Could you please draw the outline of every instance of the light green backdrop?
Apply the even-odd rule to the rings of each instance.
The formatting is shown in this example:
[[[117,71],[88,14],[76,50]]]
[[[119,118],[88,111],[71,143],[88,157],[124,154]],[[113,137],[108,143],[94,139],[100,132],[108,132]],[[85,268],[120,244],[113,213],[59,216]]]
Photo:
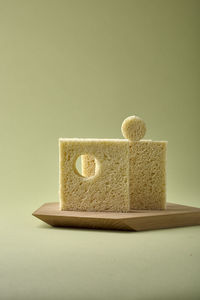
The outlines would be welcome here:
[[[200,270],[199,263],[200,255],[199,226],[195,227],[139,233],[128,233],[66,229],[52,229],[31,216],[32,212],[44,203],[58,201],[58,137],[77,137],[122,138],[120,126],[125,117],[136,114],[145,120],[147,127],[146,138],[156,140],[168,140],[167,184],[169,202],[200,206],[199,191],[199,107],[199,57],[200,49],[199,45],[200,25],[199,17],[200,1],[161,1],[151,0],[131,1],[91,0],[41,1],[0,0],[0,134],[1,138],[0,155],[1,196],[0,239],[0,298],[5,299],[179,299],[200,299],[199,277]]]

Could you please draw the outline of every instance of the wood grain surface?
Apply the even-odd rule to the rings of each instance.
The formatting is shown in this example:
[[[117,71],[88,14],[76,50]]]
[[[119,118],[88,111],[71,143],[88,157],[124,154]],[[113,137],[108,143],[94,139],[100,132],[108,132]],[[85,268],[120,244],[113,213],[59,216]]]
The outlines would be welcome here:
[[[55,202],[51,203],[45,203],[32,214],[34,216],[52,226],[88,228],[99,229],[110,229],[123,230],[138,231],[179,227],[185,226],[200,225],[200,208],[181,205],[180,204],[168,203],[165,210],[137,210],[126,213],[100,212],[63,211],[59,210],[59,202]]]

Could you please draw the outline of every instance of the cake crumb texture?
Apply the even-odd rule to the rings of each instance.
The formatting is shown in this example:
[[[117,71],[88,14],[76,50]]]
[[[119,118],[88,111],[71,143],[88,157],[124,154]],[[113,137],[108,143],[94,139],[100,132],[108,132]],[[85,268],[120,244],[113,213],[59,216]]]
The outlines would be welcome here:
[[[130,205],[130,209],[135,210],[142,210],[146,209],[151,210],[160,210],[165,209],[166,201],[166,152],[167,142],[163,141],[159,142],[155,142],[150,140],[142,140],[137,142],[133,142],[129,141],[129,189]],[[82,157],[83,163],[83,171],[86,176],[89,176],[94,173],[95,163],[93,157],[86,155]]]
[[[165,209],[166,199],[166,150],[167,142],[138,141],[140,142],[130,142],[130,160],[129,179],[130,205],[131,209],[149,209],[154,210]]]
[[[129,142],[126,140],[113,140],[70,139],[60,139],[59,144],[59,186],[60,206],[61,210],[96,211],[126,212],[130,210],[129,191]],[[83,173],[84,175],[88,175],[89,177],[80,176],[76,168],[76,160],[81,154],[83,157],[92,156],[96,157],[95,158],[96,165],[95,174],[90,167],[90,175],[87,167]]]
[[[122,133],[124,137],[125,138],[130,140],[131,141],[138,141],[143,138],[146,132],[146,126],[143,120],[140,118],[136,116],[128,116],[123,122],[121,128]]]

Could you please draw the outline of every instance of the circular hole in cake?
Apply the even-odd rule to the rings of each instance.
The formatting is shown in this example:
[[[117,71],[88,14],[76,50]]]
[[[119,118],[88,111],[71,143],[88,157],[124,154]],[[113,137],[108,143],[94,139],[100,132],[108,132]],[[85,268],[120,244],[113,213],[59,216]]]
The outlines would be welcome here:
[[[77,159],[75,164],[76,168],[77,174],[83,177],[88,178],[92,177],[96,175],[99,168],[99,165],[97,160],[95,157],[95,156],[88,154],[81,154]]]

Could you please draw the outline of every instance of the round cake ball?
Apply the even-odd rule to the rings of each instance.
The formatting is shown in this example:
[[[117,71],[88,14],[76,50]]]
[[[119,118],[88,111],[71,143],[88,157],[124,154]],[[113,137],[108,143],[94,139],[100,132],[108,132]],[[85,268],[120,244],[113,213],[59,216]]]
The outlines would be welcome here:
[[[121,128],[122,133],[124,137],[124,138],[128,139],[132,141],[138,141],[144,137],[146,130],[146,126],[143,120],[136,116],[129,116],[131,117],[127,117],[123,122]]]

